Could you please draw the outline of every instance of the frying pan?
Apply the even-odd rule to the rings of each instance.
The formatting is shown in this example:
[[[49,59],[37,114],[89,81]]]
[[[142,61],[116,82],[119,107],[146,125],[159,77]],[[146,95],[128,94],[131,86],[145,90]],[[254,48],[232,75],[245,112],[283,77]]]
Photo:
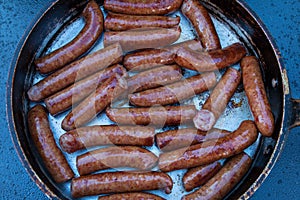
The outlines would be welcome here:
[[[243,180],[226,198],[231,199],[243,198],[247,199],[253,194],[265,179],[274,165],[278,157],[282,150],[289,129],[300,125],[299,112],[300,108],[299,101],[291,98],[286,71],[282,63],[281,57],[268,32],[264,26],[254,13],[241,1],[234,1],[226,0],[222,1],[214,0],[209,1],[202,1],[204,5],[209,11],[214,18],[214,22],[219,23],[220,31],[225,26],[225,33],[227,29],[240,41],[247,47],[249,54],[255,55],[260,59],[265,85],[272,109],[276,122],[275,132],[271,138],[266,138],[262,137],[256,142],[254,150],[250,152],[254,160],[250,170]],[[76,33],[76,28],[72,28],[73,24],[80,23],[77,18],[86,3],[85,1],[60,1],[58,0],[48,9],[42,15],[31,28],[17,52],[10,70],[7,93],[7,102],[8,100],[7,112],[11,134],[17,151],[25,167],[30,175],[41,189],[48,197],[56,199],[66,199],[70,198],[68,184],[55,184],[41,163],[36,151],[33,146],[27,127],[26,118],[27,111],[31,105],[25,94],[34,81],[40,78],[34,71],[33,60],[57,45],[61,45],[60,41],[65,41],[64,37],[69,38]],[[98,43],[94,48],[100,48],[102,43]],[[243,117],[246,111],[242,109]],[[99,6],[104,2],[100,1]]]

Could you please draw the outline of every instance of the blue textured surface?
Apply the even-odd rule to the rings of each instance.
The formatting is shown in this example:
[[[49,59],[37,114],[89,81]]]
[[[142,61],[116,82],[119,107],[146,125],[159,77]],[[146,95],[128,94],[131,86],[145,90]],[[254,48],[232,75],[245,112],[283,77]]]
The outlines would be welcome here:
[[[11,61],[18,44],[23,34],[33,18],[51,2],[50,0],[22,0],[10,1],[0,0],[0,30],[1,66],[0,77],[1,91],[3,99],[0,103],[1,114],[0,139],[0,199],[47,199],[30,178],[23,167],[14,149],[9,133],[5,116],[5,106],[4,95],[7,76]],[[278,46],[284,60],[287,70],[292,94],[294,98],[300,98],[300,65],[299,67],[300,59],[300,1],[296,0],[288,0],[284,1],[272,0],[265,1],[255,0],[246,0],[248,4],[257,14],[266,25]],[[300,127],[291,129],[287,142],[279,160],[266,180],[251,199],[259,200],[262,199],[300,199],[300,181],[299,177],[300,169]]]

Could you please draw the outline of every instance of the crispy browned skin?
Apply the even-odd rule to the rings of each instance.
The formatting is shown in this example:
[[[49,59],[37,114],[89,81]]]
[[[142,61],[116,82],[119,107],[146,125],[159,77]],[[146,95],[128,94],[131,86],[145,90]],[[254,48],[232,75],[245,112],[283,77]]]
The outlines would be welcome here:
[[[114,99],[121,95],[125,91],[127,90],[127,83],[125,79],[117,74],[108,79],[96,89],[94,93],[91,94],[79,104],[63,119],[62,124],[62,128],[68,131],[80,127],[94,118],[98,114],[108,106],[112,101]]]
[[[157,146],[163,151],[169,151],[192,145],[206,141],[211,140],[217,139],[225,136],[231,133],[231,132],[225,130],[217,129],[211,129],[210,131],[206,132],[198,130],[194,128],[183,128],[185,129],[171,130],[167,131],[156,134],[155,137]]]
[[[28,125],[31,136],[36,147],[42,159],[44,164],[54,180],[54,181],[59,183],[64,182],[74,177],[74,173],[69,166],[67,161],[64,156],[60,150],[57,146],[50,127],[46,110],[43,106],[37,105],[29,110],[28,115]]]
[[[49,112],[53,115],[55,115],[66,110],[72,106],[83,100],[86,97],[94,91],[95,91],[99,84],[103,83],[106,80],[114,74],[118,74],[122,76],[126,76],[127,73],[125,68],[118,64],[114,65],[86,78],[74,83],[74,84],[64,89],[45,99],[44,101]]]
[[[175,58],[175,62],[179,65],[188,69],[193,70],[200,72],[203,72],[219,70],[234,64],[243,58],[246,54],[246,49],[241,43],[235,43],[223,49],[214,50],[207,52],[200,52],[192,50],[186,47],[183,47],[178,50]]]
[[[248,56],[243,58],[241,62],[242,75],[244,88],[254,119],[259,131],[265,136],[270,137],[274,131],[275,124],[274,119],[265,89],[264,84],[258,62],[255,56]]]
[[[159,161],[159,167],[161,171],[166,172],[181,169],[189,168],[211,163],[218,160],[232,156],[241,152],[246,148],[252,144],[257,138],[257,129],[254,122],[249,120],[247,120],[242,122],[238,129],[231,134],[217,140],[212,140],[191,146],[188,148],[184,148],[169,152],[160,154]]]
[[[58,49],[42,57],[35,60],[36,69],[41,73],[48,73],[58,69],[64,66],[77,58],[88,50],[89,50],[99,37],[103,30],[103,23],[104,25],[103,15],[96,2],[92,0],[86,6],[82,13],[82,15],[86,22],[84,27],[76,37],[71,41],[65,45]]]
[[[155,130],[153,127],[137,126],[127,126],[105,125],[97,125],[93,126],[83,127],[76,129],[72,130],[62,135],[59,140],[60,145],[63,150],[69,153],[72,153],[78,150],[84,149],[90,147],[101,145],[107,145],[111,144],[120,145],[148,146],[152,146],[154,142],[154,138]]]
[[[167,85],[153,89],[151,89],[137,93],[129,95],[129,99],[131,104],[138,106],[144,107],[148,107],[156,105],[164,105],[176,103],[181,101],[192,97],[213,87],[216,83],[216,77],[214,72],[193,76],[189,78]]]
[[[211,93],[209,97],[204,104],[201,111],[197,113],[197,114],[193,120],[196,128],[203,131],[207,131],[211,129],[225,109],[230,99],[234,93],[240,82],[241,78],[241,73],[237,70],[233,68],[228,68],[227,70]],[[202,115],[206,115],[210,116],[211,114],[206,112],[210,112],[212,113],[214,117],[208,117]],[[204,112],[202,111],[205,110]]]
[[[204,184],[218,172],[222,167],[222,165],[217,161],[210,164],[204,165],[197,167],[189,169],[184,175],[183,178],[183,185],[186,191],[190,191],[197,187],[198,187]]]
[[[127,52],[139,49],[150,48],[154,48],[163,47],[169,45],[178,40],[180,36],[181,32],[181,27],[175,27],[173,28],[152,28],[144,29],[146,28],[137,29],[126,31],[112,31],[104,33],[104,45],[105,47],[114,43],[118,42],[121,44],[123,51]]]
[[[176,26],[180,23],[180,17],[176,16],[177,17],[159,16],[150,16],[128,15],[120,14],[109,12],[108,12],[107,16],[106,16],[104,25],[105,29],[105,30],[118,31],[124,31],[132,29],[140,28],[157,27],[166,28],[170,28]]]
[[[75,61],[59,70],[50,75],[37,83],[31,87],[27,93],[28,97],[31,101],[39,101],[55,93],[81,79],[86,77],[111,65],[117,63],[121,61],[123,54],[121,46],[117,43],[112,45],[84,57],[79,60]]]
[[[199,1],[200,0],[184,0],[181,9],[182,13],[190,20],[196,31],[202,43],[203,47],[207,50],[209,50],[220,49],[221,47],[219,38],[209,14],[205,8]]]
[[[102,196],[97,199],[99,200],[165,200],[165,199],[153,194],[147,193],[137,192],[133,192],[131,193],[127,193],[115,194],[106,196]]]
[[[165,1],[157,0],[149,0],[145,1],[137,0],[126,0],[128,1],[120,0],[105,0],[104,3],[104,8],[110,11],[112,11],[118,13],[137,15],[164,15],[175,11],[180,8],[181,4],[182,4],[182,0],[163,0]]]
[[[106,114],[110,119],[118,124],[142,125],[154,125],[159,126],[174,125],[178,125],[186,123],[190,123],[195,115],[197,110],[196,110],[195,106],[169,106],[161,107],[155,106],[157,107],[145,108],[118,108],[120,109],[108,108],[106,110]]]
[[[145,149],[140,147],[130,146],[115,146],[111,147],[103,148],[91,151],[81,155],[76,158],[76,164],[78,171],[80,175],[84,175],[100,170],[111,168],[126,167],[135,168],[141,170],[149,170],[156,165],[158,159],[156,155],[149,151]]]
[[[205,200],[209,199],[212,200],[216,200],[223,199],[234,187],[242,178],[246,173],[250,167],[252,160],[248,155],[244,153],[240,153],[229,160],[220,171],[205,184],[201,188],[190,194],[183,196],[181,200]]]
[[[71,186],[71,193],[74,198],[85,196],[102,194],[113,193],[130,192],[134,192],[146,190],[150,190],[163,189],[167,194],[171,193],[173,185],[172,179],[166,174],[161,172],[108,172],[92,175],[83,176],[76,178],[72,179]]]
[[[154,88],[175,82],[180,80],[183,76],[181,72],[181,68],[177,65],[165,65],[167,66],[163,66],[145,71],[137,74],[127,79],[128,85],[128,92],[130,93],[139,92],[145,90]]]

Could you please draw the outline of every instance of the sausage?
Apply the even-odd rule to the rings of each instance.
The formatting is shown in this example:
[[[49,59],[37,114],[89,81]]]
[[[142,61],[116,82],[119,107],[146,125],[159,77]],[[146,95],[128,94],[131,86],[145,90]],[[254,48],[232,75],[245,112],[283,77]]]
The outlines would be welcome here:
[[[202,4],[197,0],[184,0],[181,9],[182,13],[189,19],[196,31],[200,40],[201,40],[202,44],[205,49],[209,51],[211,50],[220,49],[221,47],[219,38],[211,18],[210,17],[208,12]]]
[[[211,163],[218,160],[232,156],[241,152],[253,143],[254,143],[258,136],[257,129],[254,122],[249,120],[244,120],[240,125],[238,129],[231,134],[217,140],[212,140],[191,146],[188,148],[184,148],[160,154],[159,159],[159,167],[161,171],[166,172],[181,169],[189,168]]]
[[[72,179],[71,186],[71,192],[73,197],[76,198],[84,196],[103,194],[111,193],[115,192],[119,193],[124,192],[134,192],[146,190],[150,190],[163,189],[167,194],[171,193],[173,185],[172,179],[167,174],[160,172],[107,172],[98,174],[83,176],[76,178]]]
[[[170,28],[176,26],[180,23],[180,17],[178,16],[174,17],[162,16],[150,16],[130,15],[118,14],[116,13],[108,12],[107,16],[106,16],[104,25],[105,29],[105,30],[116,31],[124,31],[132,29],[141,28],[157,27],[164,28]]]
[[[238,43],[233,43],[235,44],[230,45],[223,49],[214,50],[207,52],[202,52],[194,51],[186,47],[183,47],[178,50],[175,58],[175,62],[179,65],[188,69],[193,70],[200,72],[203,72],[219,70],[234,64],[236,63],[246,55],[246,49],[242,44]]]
[[[34,63],[36,66],[36,68],[40,73],[45,74],[61,68],[75,59],[90,49],[97,40],[101,34],[103,30],[103,23],[104,25],[103,15],[96,2],[92,0],[86,6],[82,13],[82,15],[86,23],[84,27],[76,37],[71,41],[65,45],[54,51],[40,58],[36,59]]]
[[[81,126],[93,119],[99,113],[107,107],[112,101],[114,99],[121,95],[125,91],[127,90],[127,83],[125,79],[117,74],[107,80],[96,89],[94,93],[91,94],[79,104],[63,119],[62,124],[62,128],[65,130],[71,130]]]
[[[218,162],[217,161],[210,164],[204,165],[197,167],[189,169],[184,175],[183,178],[183,185],[186,191],[190,191],[197,187],[198,187],[204,184],[216,174],[222,167],[222,165]]]
[[[154,142],[154,138],[155,130],[153,127],[135,126],[127,126],[105,125],[97,125],[91,126],[78,128],[65,133],[59,138],[59,142],[62,149],[63,150],[69,153],[72,153],[78,150],[84,149],[90,147],[101,145],[107,145],[111,144],[118,145],[124,145],[147,146],[152,146]]]
[[[108,108],[106,109],[106,113],[110,120],[118,124],[141,125],[152,125],[161,126],[174,125],[178,125],[191,122],[197,111],[195,106],[167,106],[163,107],[155,106],[156,107],[144,108],[118,108],[120,109]]]
[[[234,93],[240,82],[241,78],[241,73],[237,70],[233,68],[228,68],[227,70],[211,93],[209,97],[204,104],[193,120],[196,128],[203,131],[207,131],[211,129],[214,125],[225,109],[230,99]],[[213,116],[214,117],[210,117],[208,116]]]
[[[204,185],[199,189],[192,193],[185,196],[183,196],[181,200],[202,200],[213,199],[211,200],[223,199],[234,187],[242,178],[246,173],[250,167],[252,160],[248,155],[244,153],[240,153],[230,159],[218,173],[213,177]]]
[[[254,120],[261,134],[265,136],[270,137],[274,131],[275,124],[274,119],[265,89],[264,84],[259,66],[257,59],[253,56],[248,56],[243,58],[241,62],[242,76],[243,83],[245,91],[252,113],[254,117]]]
[[[116,194],[104,196],[99,197],[98,200],[165,200],[165,199],[156,195],[148,193],[138,192],[133,192],[131,193],[126,193]]]
[[[49,112],[53,115],[55,115],[66,110],[72,106],[73,105],[78,103],[88,96],[90,94],[96,89],[98,85],[102,83],[114,74],[118,74],[122,76],[126,77],[127,75],[126,69],[120,65],[117,64],[105,69],[100,71],[93,75],[74,83],[74,84],[64,89],[45,99],[44,101]]]
[[[128,85],[128,92],[130,93],[139,92],[145,90],[154,88],[168,84],[178,81],[183,77],[181,72],[181,68],[177,65],[165,65],[167,66],[163,66],[145,71],[137,74],[127,79]]]
[[[216,76],[214,72],[209,72],[211,73],[207,73],[193,76],[183,80],[157,88],[148,90],[133,94],[128,95],[130,102],[134,105],[144,107],[158,105],[164,105],[176,103],[181,101],[192,97],[195,95],[205,91],[213,87],[216,83]]]
[[[105,0],[104,3],[104,7],[105,9],[113,12],[126,14],[137,15],[163,15],[174,12],[175,11],[180,8],[181,4],[182,4],[182,0],[167,0],[163,1],[151,0],[146,1],[134,0],[125,1],[123,0]]]
[[[203,51],[203,48],[202,43],[195,39],[191,39],[193,40],[189,40],[178,43],[165,47],[165,49],[167,49],[173,53],[176,54],[178,50],[182,47],[186,47],[193,50],[198,51]],[[174,61],[175,63],[175,60]]]
[[[40,156],[41,156],[42,160],[48,171],[51,175],[55,182],[61,183],[69,180],[75,176],[67,161],[63,154],[57,146],[50,127],[46,110],[43,106],[37,105],[29,110],[28,115],[28,125],[31,136]]]
[[[152,168],[156,165],[158,159],[156,155],[149,151],[145,149],[140,147],[128,146],[114,146],[112,147],[103,148],[91,151],[81,155],[76,158],[76,164],[78,171],[80,175],[84,175],[100,170],[111,168],[126,167],[135,168],[141,170],[148,170]]]
[[[159,133],[155,135],[155,138],[157,146],[163,151],[169,151],[192,145],[203,142],[205,141],[218,139],[223,137],[231,133],[231,132],[225,130],[217,129],[212,129],[207,132],[201,131],[194,128],[182,128],[184,129],[172,130],[171,130],[164,132]]]
[[[171,28],[165,29],[167,28],[149,28],[147,29],[143,28],[126,31],[112,31],[104,33],[104,45],[105,47],[114,43],[119,42],[121,45],[124,52],[127,52],[140,49],[149,48],[154,48],[163,47],[169,45],[178,40],[181,34],[181,29],[178,25],[178,27]]]
[[[122,59],[123,52],[120,44],[116,43],[103,49],[101,49],[94,53],[86,56],[76,61],[75,61],[45,78],[31,87],[27,93],[28,97],[31,101],[39,101],[55,93],[79,80],[88,76],[109,66],[110,65],[120,62]]]

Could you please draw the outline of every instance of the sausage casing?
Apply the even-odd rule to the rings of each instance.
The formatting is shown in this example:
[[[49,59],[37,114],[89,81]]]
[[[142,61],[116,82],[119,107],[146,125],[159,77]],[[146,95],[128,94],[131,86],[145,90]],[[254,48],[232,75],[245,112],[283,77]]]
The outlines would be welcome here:
[[[101,145],[108,145],[112,144],[117,145],[123,145],[146,146],[152,146],[154,142],[154,138],[155,130],[153,127],[137,126],[127,126],[105,125],[97,125],[93,126],[83,127],[76,129],[72,130],[62,135],[59,140],[60,145],[63,150],[69,153],[72,153],[78,150],[90,147]]]
[[[242,75],[243,83],[246,95],[256,124],[260,132],[265,136],[271,136],[274,130],[275,125],[274,118],[271,109],[270,104],[267,97],[261,73],[257,59],[253,56],[248,56],[243,58],[241,62]]]
[[[107,172],[98,174],[83,176],[76,178],[72,179],[71,186],[71,193],[74,198],[85,196],[103,194],[111,193],[116,192],[116,193],[127,192],[134,192],[146,190],[150,190],[163,189],[168,194],[171,192],[173,185],[172,179],[167,174],[160,172]]]
[[[164,172],[194,167],[202,165],[211,163],[218,160],[232,156],[241,152],[253,143],[254,143],[258,136],[256,127],[254,122],[249,120],[244,120],[241,124],[237,130],[230,134],[224,137],[217,140],[212,140],[208,141],[185,148],[180,149],[160,154],[159,161],[159,166],[160,170]]]
[[[156,195],[148,193],[138,192],[133,192],[131,193],[126,193],[116,194],[104,196],[99,197],[98,200],[165,200],[165,199]]]
[[[62,153],[56,144],[52,131],[51,131],[46,110],[43,106],[37,105],[29,110],[28,115],[28,125],[31,136],[36,147],[47,169],[51,175],[54,180],[59,183],[64,182],[74,177],[74,174],[67,161]]]

